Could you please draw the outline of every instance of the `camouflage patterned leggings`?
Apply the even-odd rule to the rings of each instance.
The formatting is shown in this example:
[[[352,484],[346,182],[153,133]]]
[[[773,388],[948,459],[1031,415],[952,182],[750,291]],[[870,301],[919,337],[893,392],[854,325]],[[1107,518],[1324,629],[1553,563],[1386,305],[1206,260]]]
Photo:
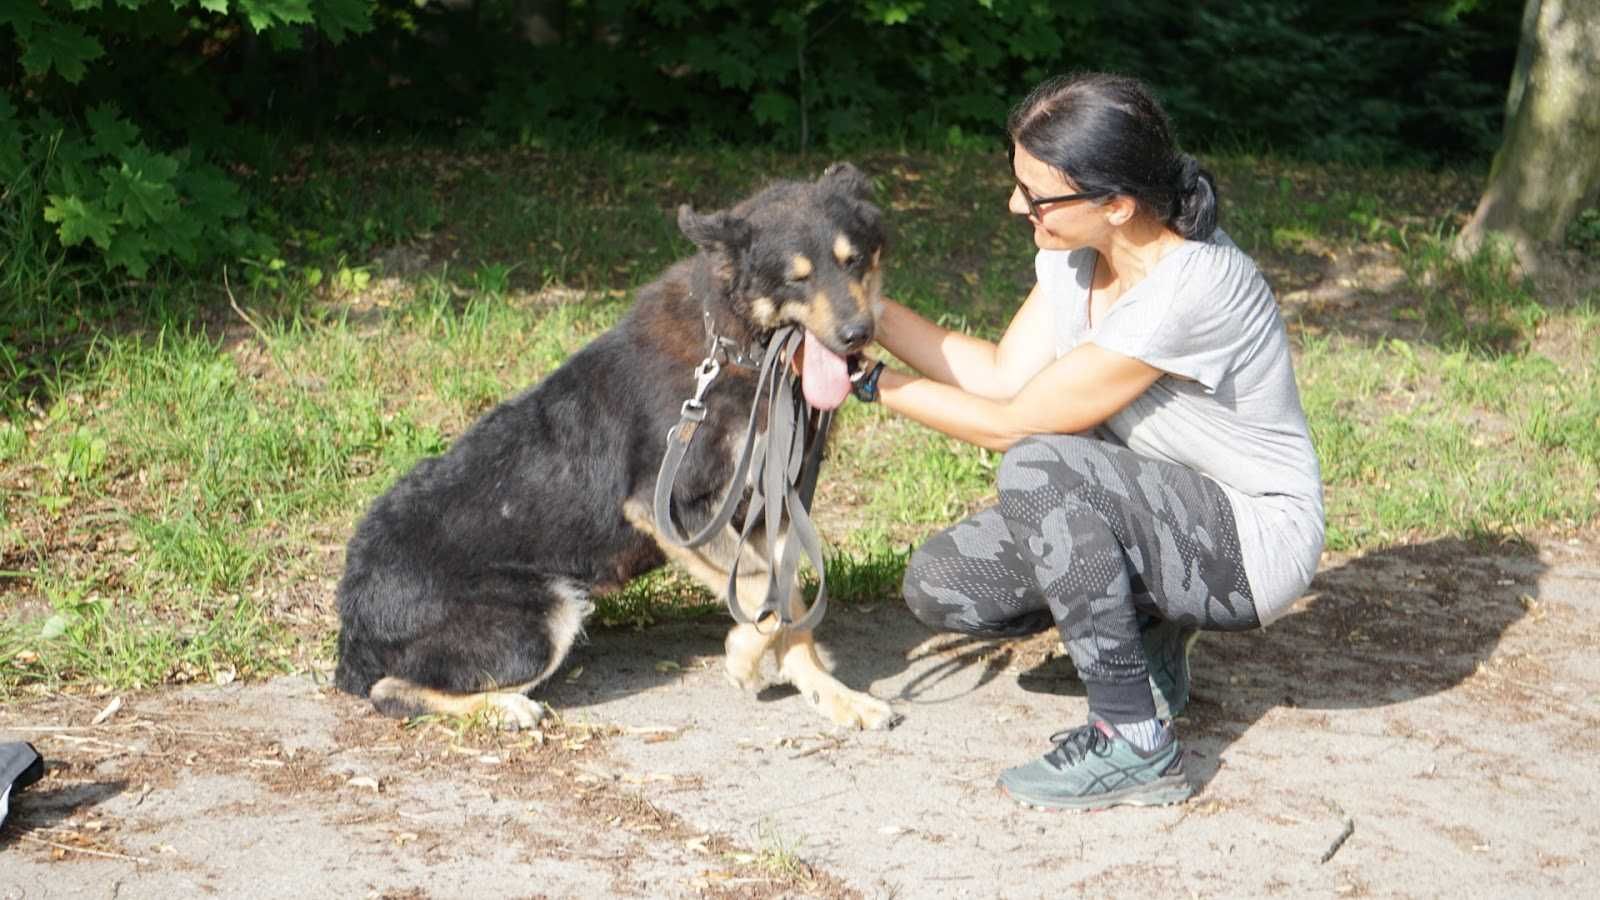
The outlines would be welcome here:
[[[1231,504],[1217,483],[1183,466],[1153,460],[1097,439],[1072,436],[1032,436],[1005,453],[999,472],[999,504],[937,534],[915,552],[905,573],[904,594],[914,615],[933,628],[986,636],[1034,634],[1054,623],[1086,686],[1090,709],[1113,722],[1135,722],[1155,716],[1139,629],[1141,617],[1159,617],[1207,630],[1246,630],[1260,626],[1243,564]]]

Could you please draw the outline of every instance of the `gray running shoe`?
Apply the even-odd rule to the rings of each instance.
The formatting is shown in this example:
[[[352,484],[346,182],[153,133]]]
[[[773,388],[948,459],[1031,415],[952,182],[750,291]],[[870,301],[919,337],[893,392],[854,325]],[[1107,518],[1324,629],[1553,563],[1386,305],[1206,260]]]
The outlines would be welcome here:
[[[1198,629],[1178,624],[1169,620],[1151,618],[1141,626],[1141,638],[1146,657],[1157,717],[1170,722],[1182,714],[1189,700],[1191,678],[1188,654],[1200,635]]]
[[[1168,805],[1189,799],[1193,790],[1185,778],[1180,746],[1171,731],[1165,743],[1148,753],[1141,752],[1101,718],[1092,716],[1089,724],[1051,736],[1056,747],[1035,761],[1004,771],[998,783],[1013,799],[1030,806],[1046,808],[1097,809],[1123,804],[1140,805]]]

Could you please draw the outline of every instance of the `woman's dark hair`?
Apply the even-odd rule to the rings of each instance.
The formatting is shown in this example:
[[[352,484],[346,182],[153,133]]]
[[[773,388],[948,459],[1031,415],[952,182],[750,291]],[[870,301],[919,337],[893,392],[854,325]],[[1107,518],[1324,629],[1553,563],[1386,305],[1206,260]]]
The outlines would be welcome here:
[[[1192,156],[1177,149],[1167,115],[1146,86],[1136,79],[1103,73],[1088,73],[1056,77],[1042,83],[1011,111],[1007,128],[1011,141],[1071,180],[1081,192],[1101,191],[1133,198],[1139,207],[1188,239],[1208,239],[1217,227],[1218,201],[1215,180]]]

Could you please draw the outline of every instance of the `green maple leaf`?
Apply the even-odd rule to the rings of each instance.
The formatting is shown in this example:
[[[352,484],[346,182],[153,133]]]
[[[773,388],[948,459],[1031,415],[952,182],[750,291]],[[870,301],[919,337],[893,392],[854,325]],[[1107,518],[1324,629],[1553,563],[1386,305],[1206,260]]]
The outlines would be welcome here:
[[[372,30],[371,5],[367,0],[315,0],[315,18],[319,29],[335,44],[342,42],[349,34],[363,34]]]
[[[180,188],[188,203],[190,217],[205,221],[211,221],[238,217],[245,213],[245,205],[238,187],[219,167],[205,163],[199,163],[187,168],[180,178]]]
[[[113,215],[95,203],[76,196],[52,195],[44,212],[45,221],[58,224],[58,234],[63,246],[70,247],[80,244],[87,239],[103,250],[108,249],[111,243],[113,231],[119,223]]]
[[[773,91],[765,91],[756,95],[752,101],[752,112],[758,123],[767,124],[786,125],[793,121],[798,111],[798,104],[788,95]]]
[[[76,83],[84,77],[87,69],[86,63],[103,55],[104,51],[99,41],[77,26],[70,23],[51,22],[33,29],[24,39],[19,29],[19,42],[27,44],[20,61],[30,75],[42,75],[53,67],[68,83]]]
[[[152,153],[140,147],[129,148],[123,155],[120,168],[103,167],[100,172],[107,185],[106,202],[113,209],[120,209],[122,220],[134,226],[164,221],[175,215],[178,209],[178,196],[172,180],[180,167],[176,159],[164,154]]]
[[[150,262],[147,255],[151,248],[144,235],[133,231],[125,231],[118,234],[104,255],[111,266],[121,266],[136,278],[142,278],[148,273]]]
[[[253,30],[259,32],[278,24],[310,24],[313,20],[311,9],[311,0],[237,0],[238,9],[244,13]]]
[[[113,104],[103,104],[89,110],[86,114],[86,119],[94,135],[95,148],[104,154],[118,156],[139,138],[139,129],[121,116],[120,109]]]
[[[16,3],[0,5],[0,24],[12,26],[20,37],[26,37],[36,28],[49,27],[50,21],[44,14],[37,4]]]
[[[204,230],[197,216],[191,215],[179,215],[153,227],[150,236],[159,245],[161,253],[169,253],[186,263],[193,264],[198,260]]]

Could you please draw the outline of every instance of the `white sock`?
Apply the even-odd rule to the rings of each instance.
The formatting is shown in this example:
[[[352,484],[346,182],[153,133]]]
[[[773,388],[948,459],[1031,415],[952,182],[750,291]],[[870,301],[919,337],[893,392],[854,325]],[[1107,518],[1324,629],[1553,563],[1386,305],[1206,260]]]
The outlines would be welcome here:
[[[1113,726],[1120,735],[1130,743],[1143,752],[1149,753],[1167,740],[1168,726],[1156,717],[1138,722],[1128,723],[1114,723]]]

